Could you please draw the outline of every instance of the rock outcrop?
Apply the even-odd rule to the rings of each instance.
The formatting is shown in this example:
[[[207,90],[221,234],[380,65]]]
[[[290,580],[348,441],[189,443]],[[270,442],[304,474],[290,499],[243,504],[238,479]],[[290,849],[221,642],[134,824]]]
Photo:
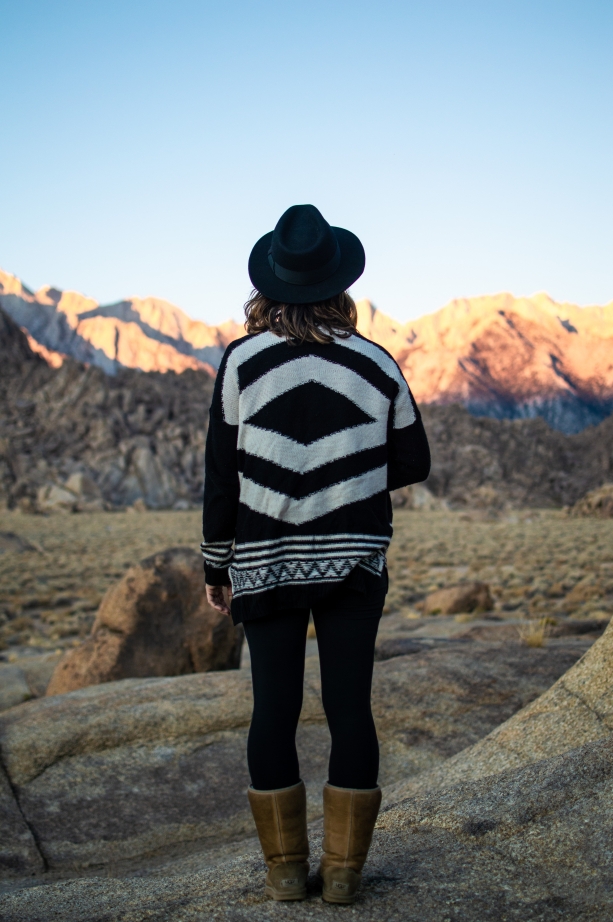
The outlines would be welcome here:
[[[490,611],[494,604],[488,584],[478,581],[474,581],[444,588],[429,594],[422,604],[424,614],[441,614],[445,615],[460,613],[483,612]]]
[[[31,831],[26,822],[12,789],[5,771],[0,764],[0,828],[2,832],[0,839],[0,867],[3,876],[18,876],[41,873],[45,870],[45,862],[37,846]]]
[[[432,470],[426,485],[436,497],[445,499],[453,506],[475,509],[530,506],[572,505],[590,491],[613,479],[613,415],[599,425],[569,436],[550,428],[543,419],[501,420],[472,416],[460,405],[421,407],[432,455]]]
[[[26,337],[6,315],[0,315],[0,358],[11,372],[0,379],[0,500],[28,511],[46,512],[128,507],[140,502],[150,508],[183,508],[202,503],[205,442],[213,380],[204,370],[146,374],[125,368],[112,377],[67,359],[59,369],[53,369],[30,349]],[[481,509],[526,506],[570,505],[613,478],[613,417],[570,437],[552,429],[541,419],[511,421],[471,416],[461,405],[422,407],[432,452],[432,471],[425,490],[421,485],[395,494],[394,501],[401,506],[445,508],[445,504]]]
[[[213,380],[207,372],[187,370],[181,375],[120,370],[114,377],[68,360],[55,370],[31,350],[23,333],[8,317],[0,312],[0,358],[11,371],[0,379],[0,497],[11,507],[17,506],[26,511],[49,512],[124,507],[141,500],[148,508],[178,508],[201,503],[204,472],[204,450]]]
[[[155,555],[130,568],[121,581],[107,592],[99,608],[90,636],[80,645],[67,652],[57,665],[47,689],[47,695],[56,695],[92,685],[129,678],[156,676],[171,676],[238,668],[243,638],[242,628],[234,628],[230,619],[214,609],[207,603],[201,555],[189,548],[173,548]]]
[[[351,909],[351,919],[371,921],[418,919],[422,922],[501,922],[609,922],[613,913],[613,867],[611,860],[613,817],[613,740],[609,739],[568,751],[564,755],[478,781],[460,785],[396,805],[380,814],[357,903]],[[246,855],[217,867],[180,874],[157,873],[124,879],[96,878],[49,883],[9,893],[3,899],[4,922],[44,922],[56,918],[66,922],[141,922],[145,919],[220,920],[230,922],[264,922],[288,912],[263,900],[264,864],[256,846]],[[321,902],[321,889],[313,874],[309,880],[306,902],[291,904],[291,918],[303,922],[313,918],[339,919],[339,907]],[[311,829],[313,864],[321,853],[321,828]]]
[[[465,781],[474,780],[541,760],[558,756],[571,748],[580,746],[613,735],[613,624],[610,624],[602,636],[578,662],[545,693],[473,746],[457,755],[425,776],[409,779],[387,796],[398,799]]]
[[[19,806],[52,871],[149,861],[197,852],[205,855],[254,833],[245,794],[248,783],[245,749],[252,704],[250,672],[245,669],[166,678],[126,679],[20,704],[0,715],[0,755]],[[539,695],[576,661],[589,644],[582,640],[560,641],[545,650],[525,650],[517,643],[487,643],[443,640],[426,645],[418,652],[374,664],[373,708],[381,745],[381,784],[390,785],[437,766],[478,740]],[[330,738],[321,704],[318,660],[312,656],[307,659],[304,703],[298,735],[301,771],[307,787],[311,818],[321,812],[321,788],[326,778]]]
[[[584,517],[607,518],[613,518],[613,483],[607,483],[601,487],[588,493],[571,508],[570,514],[576,516]]]

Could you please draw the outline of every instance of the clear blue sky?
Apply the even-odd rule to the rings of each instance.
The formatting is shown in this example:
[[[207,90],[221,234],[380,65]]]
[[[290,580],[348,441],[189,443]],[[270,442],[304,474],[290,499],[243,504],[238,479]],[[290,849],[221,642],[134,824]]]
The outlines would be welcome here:
[[[0,99],[3,129],[0,144],[0,265],[34,287],[47,283],[82,291],[101,301],[154,293],[209,323],[240,315],[250,287],[246,269],[249,249],[291,203],[316,204],[331,223],[351,228],[364,242],[368,267],[352,293],[372,298],[381,309],[402,321],[436,309],[452,298],[508,290],[520,295],[545,290],[558,299],[584,304],[613,300],[613,3],[590,0],[421,0],[307,0],[222,0],[66,0],[0,0]]]

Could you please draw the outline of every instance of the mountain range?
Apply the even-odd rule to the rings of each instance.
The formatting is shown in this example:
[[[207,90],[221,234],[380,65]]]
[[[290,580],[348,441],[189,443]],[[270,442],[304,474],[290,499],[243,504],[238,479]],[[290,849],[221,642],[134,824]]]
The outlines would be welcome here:
[[[105,374],[100,368],[66,359],[56,369],[32,349],[21,328],[0,307],[0,506],[25,512],[88,511],[129,508],[178,509],[200,506],[202,499],[206,432],[214,379],[205,369],[149,373],[119,366],[115,375]],[[435,497],[459,508],[498,510],[507,507],[572,505],[589,491],[613,479],[613,414],[599,425],[570,436],[552,429],[541,419],[503,420],[471,416],[462,406],[429,404],[421,407],[432,454],[432,471],[425,486]],[[406,490],[396,500],[409,501]]]
[[[584,307],[556,302],[544,293],[520,298],[506,293],[455,300],[436,312],[402,325],[380,311],[368,300],[358,301],[359,331],[386,348],[399,363],[419,404],[462,404],[473,415],[509,419],[543,417],[551,427],[570,434],[599,423],[613,412],[613,305]],[[106,306],[78,293],[45,287],[34,293],[16,277],[0,270],[0,307],[26,332],[31,347],[57,368],[67,356],[113,375],[121,368],[180,373],[188,369],[215,372],[227,344],[245,333],[242,325],[232,320],[214,327],[192,319],[172,304],[156,298],[129,298]]]

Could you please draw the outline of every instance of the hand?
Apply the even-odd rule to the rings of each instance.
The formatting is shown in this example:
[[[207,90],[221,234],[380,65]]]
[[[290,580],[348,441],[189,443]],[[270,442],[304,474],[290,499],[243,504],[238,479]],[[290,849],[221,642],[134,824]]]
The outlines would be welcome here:
[[[232,597],[232,591],[230,586],[213,586],[206,584],[206,592],[207,600],[212,607],[227,616],[230,616],[230,605]],[[227,602],[226,599],[226,592],[227,594]]]

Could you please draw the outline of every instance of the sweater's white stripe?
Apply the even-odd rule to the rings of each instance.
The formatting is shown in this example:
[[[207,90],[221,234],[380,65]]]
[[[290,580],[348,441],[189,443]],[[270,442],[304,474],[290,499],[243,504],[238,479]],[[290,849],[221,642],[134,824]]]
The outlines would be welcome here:
[[[231,425],[239,425],[239,401],[240,395],[238,373],[239,366],[260,352],[265,350],[282,342],[281,338],[268,331],[247,339],[233,350],[227,361],[223,378],[221,399],[224,418],[225,422]]]
[[[233,555],[233,549],[231,548],[224,552],[223,553],[217,552],[205,546],[206,547],[202,548],[204,554],[212,560],[223,560],[227,559]]]
[[[287,536],[251,542],[241,542],[236,548],[252,548],[270,546],[286,543],[311,542],[318,542],[331,543],[343,541],[363,540],[377,542],[385,540],[381,535],[372,535],[371,534],[353,533],[339,533],[324,536],[318,535],[301,535]]]
[[[330,554],[341,557],[345,555],[363,551],[376,551],[389,545],[389,539],[381,539],[376,542],[343,544],[291,545],[287,545],[277,548],[269,548],[246,552],[237,547],[235,555],[237,561],[251,561],[255,562],[278,559],[282,556],[311,556],[315,558],[319,555]]]
[[[390,400],[361,375],[343,365],[311,355],[296,358],[268,371],[241,392],[239,403],[239,423],[243,423],[273,399],[300,386],[310,382],[317,382],[345,396],[374,419],[387,415]]]
[[[248,423],[244,424],[239,428],[238,447],[249,454],[271,462],[295,473],[307,473],[333,461],[350,456],[358,452],[385,444],[387,436],[387,416],[374,422],[360,425],[337,432],[306,445],[300,443],[277,432],[261,429]]]
[[[273,558],[265,558],[247,561],[235,559],[232,564],[235,569],[242,570],[249,570],[260,567],[268,567],[282,561],[292,561],[296,562],[301,561],[336,560],[346,559],[352,553],[344,554],[340,554],[332,552],[326,552],[319,554],[288,554],[281,557]],[[372,553],[372,548],[368,548],[364,550],[368,553]],[[352,557],[356,557],[356,549],[354,549]]]
[[[299,525],[318,518],[351,503],[366,499],[387,488],[387,465],[383,465],[358,476],[335,484],[300,499],[295,499],[258,484],[246,477],[241,477],[240,501],[253,510],[290,524]]]
[[[342,557],[345,553],[350,554],[359,551],[374,551],[387,546],[389,542],[380,541],[376,544],[336,544],[324,546],[308,547],[301,545],[289,545],[285,547],[256,551],[250,553],[236,552],[236,559],[241,561],[246,560],[275,560],[285,554],[301,554],[306,557],[311,557],[316,560],[320,554],[334,554],[338,557]]]
[[[399,391],[394,404],[394,428],[403,428],[412,424],[416,419],[414,408],[410,399],[408,386],[396,362],[375,344],[358,336],[352,336],[346,339],[338,337],[335,341],[339,345],[366,356],[376,363],[384,373],[398,384]]]

